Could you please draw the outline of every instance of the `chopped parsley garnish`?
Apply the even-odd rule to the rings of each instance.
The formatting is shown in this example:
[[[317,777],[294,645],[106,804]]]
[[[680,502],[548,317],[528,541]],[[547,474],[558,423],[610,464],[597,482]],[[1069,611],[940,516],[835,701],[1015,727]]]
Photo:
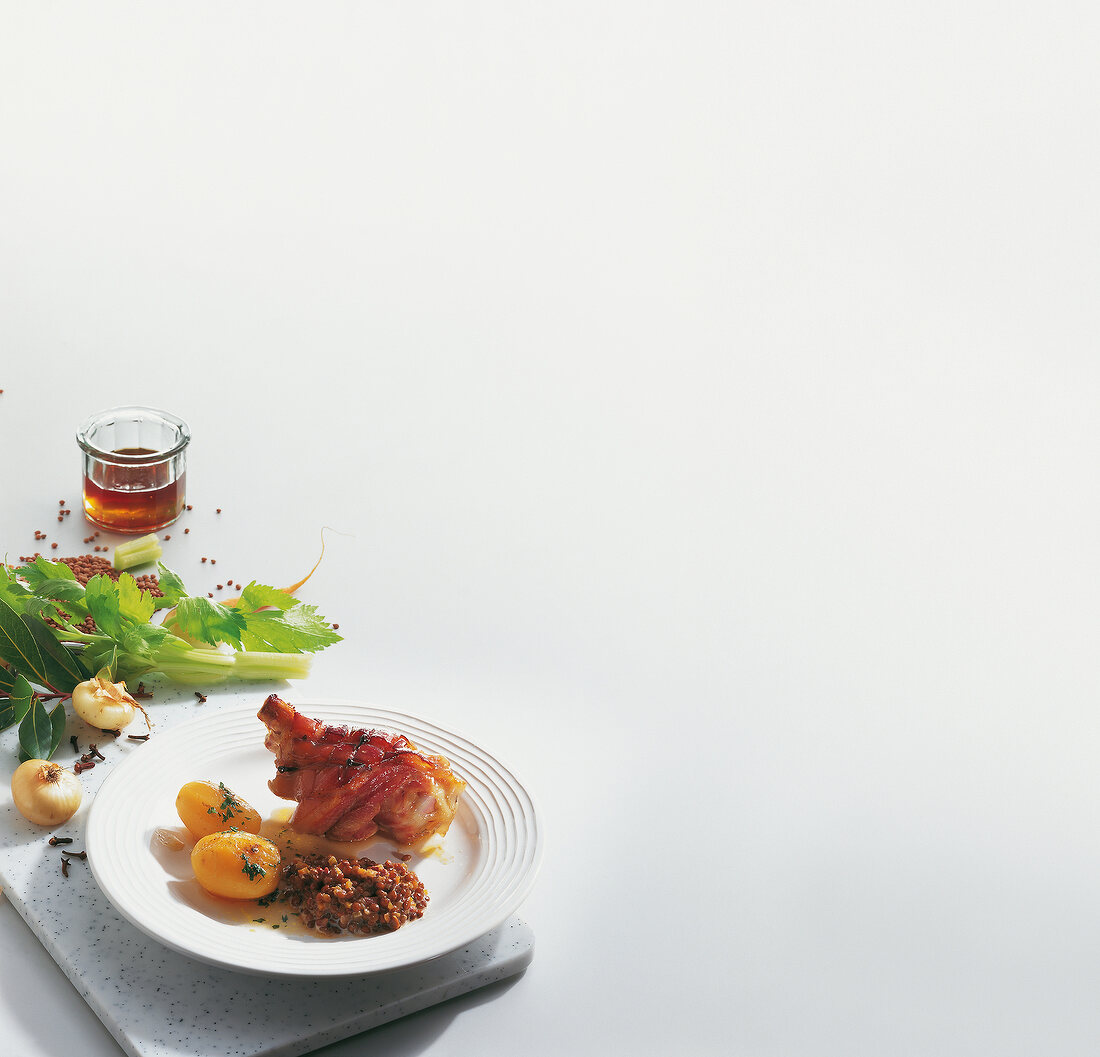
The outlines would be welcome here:
[[[225,787],[224,783],[218,782],[218,788],[223,792],[223,800],[217,807],[211,806],[207,808],[207,814],[217,814],[223,822],[229,822],[237,813],[241,806],[241,802],[232,791]]]
[[[255,880],[256,878],[265,876],[266,872],[263,867],[258,864],[250,862],[243,853],[241,857],[245,865],[241,871],[246,874],[250,880]]]

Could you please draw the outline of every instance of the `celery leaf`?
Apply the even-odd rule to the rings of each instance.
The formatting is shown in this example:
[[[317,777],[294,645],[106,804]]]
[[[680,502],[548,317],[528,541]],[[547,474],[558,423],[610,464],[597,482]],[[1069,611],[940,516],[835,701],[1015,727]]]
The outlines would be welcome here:
[[[177,574],[162,563],[158,562],[158,583],[163,597],[154,599],[154,604],[156,609],[168,608],[175,605],[182,598],[187,597],[187,592],[182,580]]]
[[[16,569],[16,573],[25,580],[32,590],[47,580],[76,580],[75,573],[66,563],[57,562],[38,556],[31,562]]]
[[[237,604],[237,608],[246,614],[250,614],[266,607],[273,607],[279,610],[288,610],[299,602],[293,595],[276,588],[256,583],[252,581],[244,589]]]
[[[143,591],[138,587],[135,579],[130,573],[124,572],[118,578],[119,611],[122,616],[141,624],[148,622],[155,609],[153,595]]]
[[[62,601],[81,601],[85,594],[85,589],[78,581],[65,579],[45,579],[33,588],[34,596]]]
[[[241,634],[241,642],[246,650],[291,653],[314,652],[343,639],[316,610],[315,606],[299,603],[284,611],[276,609],[265,609],[245,615],[245,627]]]
[[[119,590],[118,586],[108,575],[98,574],[89,579],[85,588],[85,603],[100,633],[114,637],[120,633],[121,629]]]
[[[174,616],[175,624],[189,636],[212,645],[227,642],[239,649],[241,645],[240,635],[244,625],[244,617],[236,611],[217,602],[200,596],[190,596],[178,599]]]

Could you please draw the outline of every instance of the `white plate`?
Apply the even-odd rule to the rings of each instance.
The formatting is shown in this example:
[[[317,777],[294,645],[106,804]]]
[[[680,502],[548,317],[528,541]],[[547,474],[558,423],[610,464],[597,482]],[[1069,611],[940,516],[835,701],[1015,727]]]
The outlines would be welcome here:
[[[304,715],[355,728],[373,727],[407,735],[423,752],[443,754],[466,784],[452,827],[434,852],[413,855],[409,863],[424,883],[430,899],[424,916],[391,933],[372,936],[319,937],[294,921],[282,925],[283,904],[260,908],[252,901],[220,900],[206,894],[192,877],[189,844],[175,851],[165,850],[155,839],[159,827],[185,834],[174,807],[179,788],[189,780],[204,779],[223,782],[268,819],[294,806],[270,793],[266,783],[274,774],[274,755],[263,746],[267,727],[256,717],[257,706],[230,709],[183,723],[153,737],[105,779],[89,811],[86,839],[89,865],[100,888],[123,916],[162,944],[207,963],[242,972],[274,976],[338,977],[395,969],[423,962],[468,945],[499,925],[514,912],[532,887],[541,856],[541,836],[534,803],[507,767],[469,741],[426,720],[395,711],[355,703],[312,700],[292,702]],[[356,846],[354,854],[382,861],[397,848],[391,841],[377,840]]]

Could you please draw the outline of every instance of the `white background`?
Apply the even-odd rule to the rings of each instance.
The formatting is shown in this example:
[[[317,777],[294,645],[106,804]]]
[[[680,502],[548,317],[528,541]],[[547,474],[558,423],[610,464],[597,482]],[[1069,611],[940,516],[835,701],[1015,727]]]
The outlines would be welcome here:
[[[194,588],[208,587],[195,553],[215,548],[227,576],[294,580],[313,563],[322,524],[337,530],[306,596],[340,624],[347,641],[317,659],[308,689],[417,711],[476,735],[516,769],[540,799],[549,836],[544,870],[522,913],[538,936],[534,963],[522,979],[332,1047],[331,1054],[729,1053],[739,1055],[1094,1054],[1100,1046],[1097,648],[1100,155],[1096,5],[1055,2],[510,3],[2,4],[0,47],[0,544],[16,556],[79,486],[74,427],[92,410],[130,401],[169,407],[191,422],[193,534],[171,555]],[[115,1055],[119,1050],[8,904],[0,907],[0,1035],[15,1053]]]

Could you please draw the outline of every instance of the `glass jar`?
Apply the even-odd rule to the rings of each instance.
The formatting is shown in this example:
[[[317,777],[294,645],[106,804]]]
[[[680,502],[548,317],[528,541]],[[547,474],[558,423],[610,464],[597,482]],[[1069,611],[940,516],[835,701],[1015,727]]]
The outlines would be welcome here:
[[[175,522],[185,507],[186,459],[191,433],[186,423],[168,412],[140,406],[126,406],[99,412],[86,420],[77,432],[77,440],[83,455],[83,505],[86,518],[94,525],[113,532],[138,534],[151,532]]]

